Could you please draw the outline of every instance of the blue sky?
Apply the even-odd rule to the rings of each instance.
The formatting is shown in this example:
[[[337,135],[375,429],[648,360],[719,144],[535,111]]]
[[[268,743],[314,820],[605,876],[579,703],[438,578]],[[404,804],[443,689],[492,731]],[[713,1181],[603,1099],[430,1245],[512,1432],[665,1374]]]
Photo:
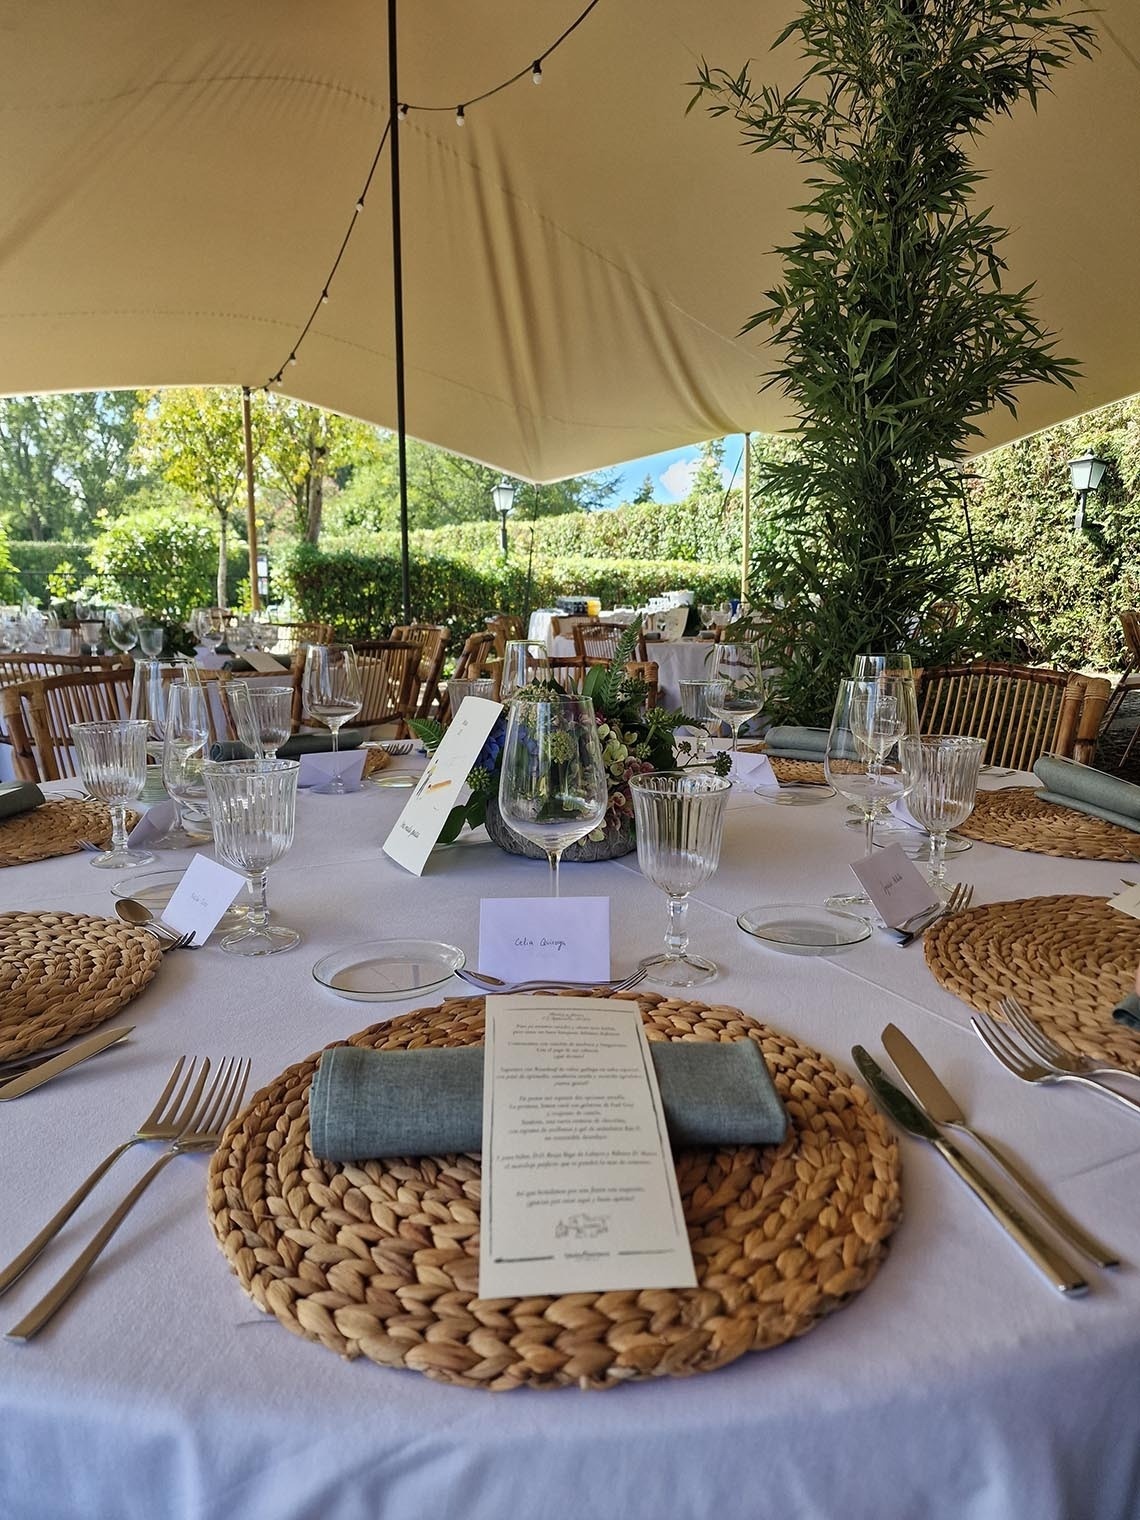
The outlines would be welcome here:
[[[692,478],[700,459],[700,444],[667,451],[632,461],[618,467],[619,483],[613,499],[614,503],[628,502],[638,491],[647,474],[654,482],[654,500],[664,502],[680,500],[688,494]],[[723,476],[727,487],[734,471],[738,471],[737,485],[743,446],[743,435],[730,435],[725,438]]]

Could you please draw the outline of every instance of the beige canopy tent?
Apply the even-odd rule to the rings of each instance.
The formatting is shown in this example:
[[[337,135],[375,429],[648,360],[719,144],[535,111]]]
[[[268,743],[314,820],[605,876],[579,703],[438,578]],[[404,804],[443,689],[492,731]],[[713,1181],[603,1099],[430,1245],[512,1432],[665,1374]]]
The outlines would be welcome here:
[[[585,8],[585,0],[399,0],[400,96],[413,107],[401,125],[408,432],[531,480],[548,480],[731,431],[778,429],[786,420],[778,395],[759,391],[767,362],[761,335],[738,336],[778,271],[769,250],[793,227],[800,172],[786,156],[748,154],[730,121],[685,112],[700,59],[789,83],[797,68],[791,47],[766,55],[794,0],[601,0],[545,62],[537,89],[529,67]],[[378,0],[199,0],[193,7],[142,0],[0,0],[4,148],[0,158],[0,393],[187,384],[260,384],[283,368],[282,392],[388,426],[394,423],[390,207],[384,154],[360,214],[353,216],[389,110],[384,5]],[[1140,203],[1133,184],[1140,157],[1140,3],[1102,0],[1099,56],[1060,75],[1057,94],[997,125],[978,149],[998,218],[1012,226],[1011,279],[1038,281],[1039,312],[1085,369],[1077,394],[1043,386],[1024,394],[1019,421],[997,415],[987,437],[995,442],[1140,389],[1140,304],[1134,298]],[[346,253],[304,342],[297,341],[354,219]],[[480,103],[474,98],[521,70],[519,82]]]

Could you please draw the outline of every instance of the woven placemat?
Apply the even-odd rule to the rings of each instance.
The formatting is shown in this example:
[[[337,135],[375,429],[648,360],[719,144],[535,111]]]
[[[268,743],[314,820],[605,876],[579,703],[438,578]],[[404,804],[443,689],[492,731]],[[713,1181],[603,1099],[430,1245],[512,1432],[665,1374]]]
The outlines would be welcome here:
[[[927,963],[938,981],[972,1007],[997,1015],[999,998],[1010,993],[1018,998],[1045,1032],[1070,1051],[1125,1064],[1140,1073],[1140,1035],[1112,1021],[1112,1009],[1119,997],[1133,987],[1140,958],[1140,921],[1107,906],[1106,898],[1083,896],[1045,896],[978,907],[949,916],[927,932],[924,942]]]
[[[146,987],[161,965],[162,951],[155,937],[115,919],[66,913],[0,913],[0,1061],[48,1048],[90,1030],[107,1020]]]
[[[391,757],[386,751],[380,748],[368,747],[365,752],[365,759],[362,774],[362,780],[391,766]]]
[[[0,867],[33,862],[80,851],[84,840],[103,846],[109,845],[112,830],[110,812],[104,803],[91,799],[47,798],[38,808],[0,821]],[[133,827],[140,815],[128,809],[127,828]]]
[[[1140,834],[1066,807],[1040,800],[1034,788],[1014,787],[978,793],[973,813],[954,832],[978,841],[1005,846],[1027,852],[1067,858],[1127,862],[1140,859]]]
[[[780,783],[814,784],[823,785],[827,784],[823,763],[784,758],[769,753],[763,741],[741,744],[739,747],[742,752],[755,753],[768,753],[773,772]]]
[[[258,1094],[226,1136],[209,1169],[208,1208],[218,1241],[247,1293],[293,1332],[350,1358],[362,1356],[460,1386],[504,1390],[521,1386],[603,1388],[632,1379],[708,1371],[806,1332],[871,1280],[900,1213],[898,1146],[864,1092],[825,1058],[731,1008],[676,1001],[640,991],[623,995],[639,1004],[650,1040],[757,1041],[789,1114],[789,1135],[779,1147],[680,1151],[676,1169],[700,1286],[692,1290],[651,1290],[494,1300],[477,1299],[480,1165],[474,1156],[392,1159],[340,1166],[315,1160],[309,1148],[308,1091],[318,1057],[298,1063]],[[482,1044],[483,999],[452,999],[362,1031],[350,1044],[387,1049]]]

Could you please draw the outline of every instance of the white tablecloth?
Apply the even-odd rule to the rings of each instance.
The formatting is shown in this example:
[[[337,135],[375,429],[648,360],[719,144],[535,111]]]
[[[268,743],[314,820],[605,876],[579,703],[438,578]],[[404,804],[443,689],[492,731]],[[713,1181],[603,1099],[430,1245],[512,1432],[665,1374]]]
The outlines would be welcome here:
[[[482,1394],[339,1358],[290,1335],[247,1300],[215,1245],[203,1210],[204,1159],[178,1160],[145,1195],[75,1299],[32,1344],[0,1343],[0,1514],[7,1520],[317,1520],[641,1516],[966,1520],[1117,1520],[1140,1513],[1140,1273],[1093,1271],[1093,1293],[1070,1303],[1052,1292],[926,1145],[904,1139],[904,1217],[883,1267],[868,1288],[803,1339],[709,1375],[594,1392]],[[23,1100],[1,1106],[0,1257],[13,1255],[93,1164],[145,1114],[179,1053],[252,1053],[258,1085],[334,1038],[425,1002],[365,1005],[339,1000],[311,980],[312,962],[335,946],[388,934],[434,935],[474,949],[480,896],[544,892],[546,865],[508,858],[477,836],[437,855],[422,881],[393,866],[378,848],[406,794],[369,791],[343,798],[302,795],[294,850],[270,874],[273,911],[306,933],[300,950],[247,963],[211,947],[169,956],[155,982],[122,1016],[138,1026],[130,1042]],[[916,1041],[983,1131],[1021,1157],[1072,1213],[1140,1263],[1140,1122],[1080,1089],[1031,1089],[999,1070],[969,1031],[966,1007],[934,983],[918,947],[903,951],[879,936],[836,958],[802,959],[769,952],[736,928],[736,912],[759,901],[816,900],[844,885],[860,844],[839,803],[788,809],[733,795],[721,868],[689,912],[694,943],[722,963],[721,980],[697,992],[785,1027],[848,1067],[855,1040],[878,1052],[880,1029],[892,1019]],[[1057,890],[1098,893],[1115,890],[1121,869],[976,846],[949,867],[977,884],[979,901]],[[565,893],[611,894],[615,968],[626,968],[656,943],[664,928],[664,898],[639,876],[635,855],[620,863],[563,867]],[[110,910],[107,876],[79,856],[0,871],[0,907]],[[112,1171],[46,1256],[3,1300],[1,1326],[16,1322],[153,1157],[138,1146]]]

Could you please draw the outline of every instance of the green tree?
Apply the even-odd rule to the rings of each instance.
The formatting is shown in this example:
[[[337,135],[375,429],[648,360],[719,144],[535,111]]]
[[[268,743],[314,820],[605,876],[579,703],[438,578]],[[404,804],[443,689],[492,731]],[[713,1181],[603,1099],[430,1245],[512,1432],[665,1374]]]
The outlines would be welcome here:
[[[259,416],[259,475],[269,495],[277,495],[289,504],[292,529],[305,541],[317,545],[321,533],[326,485],[330,478],[352,474],[362,466],[380,457],[378,431],[369,425],[320,408],[279,397],[258,397],[254,401],[254,410]]]
[[[652,475],[647,473],[632,500],[632,505],[644,505],[654,502],[655,489]]]
[[[150,506],[107,522],[90,547],[91,564],[101,582],[100,590],[106,595],[146,608],[150,613],[170,619],[184,620],[192,608],[209,601],[215,571],[218,533],[207,512],[184,503]],[[224,595],[218,605],[225,605]]]

